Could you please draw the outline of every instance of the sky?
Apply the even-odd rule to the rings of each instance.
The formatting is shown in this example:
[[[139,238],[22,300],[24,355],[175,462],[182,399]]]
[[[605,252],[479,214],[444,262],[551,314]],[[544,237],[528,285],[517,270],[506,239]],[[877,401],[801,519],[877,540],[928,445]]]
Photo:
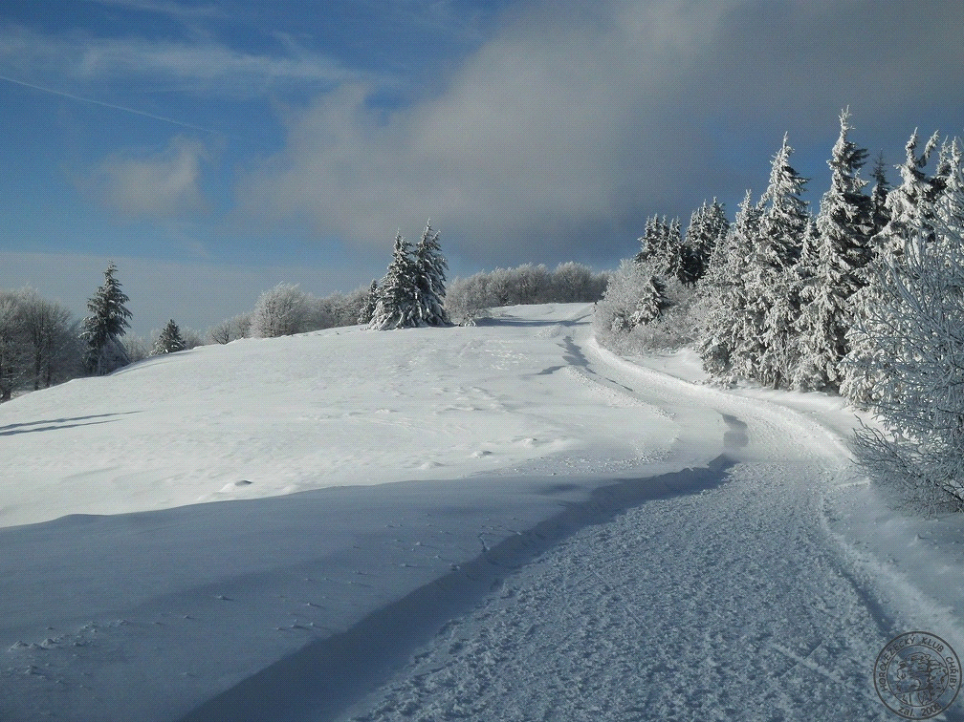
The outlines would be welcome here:
[[[731,217],[746,191],[764,192],[771,160],[787,132],[796,168],[811,180],[808,197],[816,208],[830,180],[826,162],[837,135],[841,108],[851,108],[852,139],[894,167],[911,132],[964,136],[963,3],[940,0],[542,0],[5,0],[0,7],[0,289],[30,286],[81,316],[109,261],[115,261],[134,316],[132,330],[145,336],[171,318],[198,331],[253,308],[260,292],[287,281],[319,296],[357,288],[384,274],[397,230],[416,241],[428,220],[439,230],[452,277],[522,263],[582,262],[602,271],[635,253],[648,215],[687,218],[706,198],[723,200]]]

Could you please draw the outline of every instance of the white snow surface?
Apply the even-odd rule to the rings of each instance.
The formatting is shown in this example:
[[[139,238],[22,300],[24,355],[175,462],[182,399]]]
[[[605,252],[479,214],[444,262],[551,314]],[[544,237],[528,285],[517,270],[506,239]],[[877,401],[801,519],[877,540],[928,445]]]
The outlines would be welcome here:
[[[0,406],[0,720],[317,722],[323,720],[895,720],[875,695],[872,673],[875,657],[892,637],[919,629],[935,633],[964,654],[964,522],[956,515],[925,519],[888,508],[876,487],[853,467],[846,442],[857,418],[836,398],[748,389],[725,391],[706,385],[692,352],[628,361],[601,349],[591,339],[591,305],[511,307],[476,327],[375,332],[354,328],[202,348],[140,363],[107,378],[78,380]],[[961,699],[939,719],[964,719]]]

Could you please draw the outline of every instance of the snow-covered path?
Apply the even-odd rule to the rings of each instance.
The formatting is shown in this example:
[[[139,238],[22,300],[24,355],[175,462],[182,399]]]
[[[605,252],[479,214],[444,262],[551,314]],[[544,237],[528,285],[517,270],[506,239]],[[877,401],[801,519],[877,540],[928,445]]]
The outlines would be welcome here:
[[[687,382],[694,369],[685,356],[632,364],[595,346],[586,307],[511,308],[499,322],[477,328],[374,335],[355,330],[238,344],[150,362],[108,379],[70,384],[0,408],[0,449],[11,461],[0,483],[0,516],[26,524],[0,530],[0,719],[310,722],[325,720],[569,720],[892,719],[874,693],[872,665],[883,644],[904,631],[927,628],[964,651],[961,525],[957,518],[913,524],[886,510],[851,468],[843,439],[853,420],[831,399],[753,391],[727,392]],[[961,719],[959,701],[943,718]]]
[[[810,478],[777,464],[736,467],[726,485],[699,494],[652,500],[603,525],[588,527],[510,578],[471,613],[451,622],[391,683],[353,711],[352,721],[469,719],[506,720],[779,720],[886,719],[888,715],[875,695],[870,670],[874,657],[894,632],[853,580],[815,521],[800,514],[801,488]]]
[[[697,493],[651,499],[608,522],[582,529],[506,580],[470,613],[451,621],[391,682],[354,708],[347,717],[355,721],[467,719],[506,720],[706,720],[887,719],[889,714],[876,697],[870,670],[877,653],[896,632],[894,623],[913,624],[913,612],[882,609],[872,585],[859,579],[822,523],[824,494],[849,472],[846,457],[815,423],[748,399],[688,389],[668,378],[654,384],[652,374],[606,363],[590,343],[589,375],[636,393],[666,408],[685,409],[700,393],[724,410],[730,425],[726,451],[738,462],[724,471],[726,482]]]

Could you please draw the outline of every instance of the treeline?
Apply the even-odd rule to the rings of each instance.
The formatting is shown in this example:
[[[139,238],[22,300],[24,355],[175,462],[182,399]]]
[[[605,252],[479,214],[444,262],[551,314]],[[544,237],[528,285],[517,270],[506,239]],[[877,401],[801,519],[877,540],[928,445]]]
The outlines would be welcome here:
[[[559,265],[551,271],[544,265],[525,264],[515,268],[500,268],[487,272],[481,272],[465,278],[456,278],[448,288],[447,308],[451,317],[461,323],[469,323],[488,314],[491,308],[513,305],[527,305],[548,303],[593,302],[601,299],[609,280],[609,273],[596,273],[589,267],[568,261]]]
[[[609,273],[598,273],[586,266],[571,262],[561,264],[551,271],[544,265],[525,264],[514,268],[501,268],[446,282],[447,263],[441,251],[440,233],[427,224],[419,243],[412,245],[399,233],[395,238],[391,260],[384,276],[347,294],[337,293],[318,298],[290,283],[282,283],[261,294],[253,311],[222,321],[208,332],[212,342],[224,344],[245,337],[274,337],[360,324],[379,330],[419,326],[443,326],[450,323],[469,324],[486,315],[495,307],[547,303],[594,302],[601,298],[609,279]]]
[[[731,225],[716,202],[695,212],[684,237],[678,221],[650,220],[636,257],[622,264],[599,307],[595,326],[602,341],[626,351],[695,344],[709,373],[723,384],[750,381],[774,388],[842,394],[854,405],[874,411],[888,432],[865,429],[856,436],[859,459],[879,477],[895,481],[918,501],[964,507],[964,172],[959,141],[932,136],[922,147],[916,131],[907,143],[898,186],[891,187],[880,159],[867,180],[860,175],[869,154],[849,139],[851,128],[847,112],[841,114],[840,133],[830,159],[831,179],[815,214],[804,197],[808,181],[793,168],[787,138],[773,160],[769,184],[758,201],[748,192]]]

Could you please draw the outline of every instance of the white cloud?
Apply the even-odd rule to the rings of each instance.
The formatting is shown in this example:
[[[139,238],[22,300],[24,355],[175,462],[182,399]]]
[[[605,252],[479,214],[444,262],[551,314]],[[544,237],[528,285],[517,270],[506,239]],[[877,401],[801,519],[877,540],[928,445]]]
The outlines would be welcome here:
[[[900,102],[933,104],[962,81],[958,43],[930,44],[961,24],[962,6],[934,5],[909,17],[901,3],[853,2],[773,3],[769,0],[731,0],[715,3],[664,0],[630,3],[602,0],[590,3],[540,3],[519,12],[455,72],[444,92],[382,118],[366,104],[371,87],[349,83],[289,118],[287,147],[239,182],[238,207],[249,216],[287,223],[294,217],[307,219],[318,233],[338,235],[354,243],[385,245],[398,227],[417,230],[429,215],[462,256],[490,263],[586,256],[621,234],[623,247],[648,213],[691,210],[705,197],[729,192],[738,199],[746,187],[747,159],[737,153],[742,146],[761,143],[761,132],[771,134],[766,155],[776,149],[784,132],[826,125],[826,134],[835,135],[838,110],[849,103],[858,115],[885,124],[914,110]],[[904,45],[881,45],[877,38],[896,36]],[[769,159],[762,153],[750,161],[765,168]],[[907,132],[923,120],[908,120]]]
[[[207,208],[201,186],[202,163],[210,158],[205,146],[198,141],[179,136],[173,139],[168,147],[158,154],[137,156],[118,154],[107,157],[83,184],[83,188],[107,207],[129,217],[176,218],[203,212]]]
[[[324,88],[363,77],[358,73],[348,70],[335,60],[316,53],[304,52],[271,55],[237,51],[209,38],[190,41],[167,41],[136,37],[98,37],[79,31],[61,34],[39,33],[25,26],[0,23],[0,71],[7,76],[42,85],[67,85],[71,88],[116,84],[128,89],[142,85],[152,91],[171,90],[205,92],[221,95],[244,96],[261,95],[268,89],[307,85]]]

